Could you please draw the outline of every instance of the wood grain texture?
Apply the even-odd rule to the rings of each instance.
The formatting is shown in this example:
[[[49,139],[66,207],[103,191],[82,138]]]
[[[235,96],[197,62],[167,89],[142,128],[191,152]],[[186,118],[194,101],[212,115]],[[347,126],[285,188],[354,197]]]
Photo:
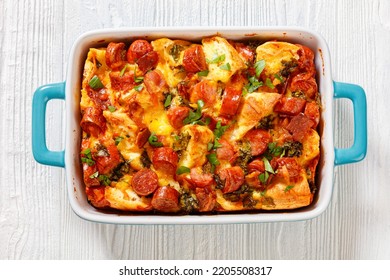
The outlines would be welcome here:
[[[390,126],[387,120],[390,59],[388,48],[390,40],[390,4],[387,0],[353,1],[243,0],[231,1],[213,0],[209,1],[193,0],[75,1],[22,1],[2,0],[0,5],[0,102],[2,106],[0,122],[0,180],[0,259],[390,259],[390,190],[387,177],[390,170],[390,150],[388,146],[390,135]],[[362,163],[336,167],[333,198],[326,212],[314,220],[285,223],[183,226],[132,226],[97,224],[82,220],[73,213],[68,202],[63,169],[38,165],[31,155],[31,103],[34,90],[40,85],[63,81],[70,49],[76,38],[85,31],[99,28],[145,26],[192,26],[219,26],[238,25],[251,26],[290,25],[303,26],[321,33],[328,43],[332,56],[332,70],[335,80],[359,84],[366,90],[368,105],[368,155]],[[337,147],[348,147],[353,140],[353,121],[352,106],[347,101],[335,101],[335,139]],[[64,103],[59,101],[48,106],[47,115],[48,147],[59,150],[63,147]]]

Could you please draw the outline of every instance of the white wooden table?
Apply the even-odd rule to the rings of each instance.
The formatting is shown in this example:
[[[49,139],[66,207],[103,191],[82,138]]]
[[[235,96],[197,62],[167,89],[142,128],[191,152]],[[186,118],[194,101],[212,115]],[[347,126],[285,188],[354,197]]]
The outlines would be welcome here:
[[[324,0],[320,1],[277,0],[249,1],[152,0],[122,1],[75,1],[26,1],[0,0],[0,236],[0,259],[390,259],[390,187],[388,178],[390,170],[390,124],[388,120],[390,100],[390,1],[385,0],[349,1]],[[40,165],[34,161],[31,151],[31,103],[34,90],[40,85],[63,81],[71,45],[80,34],[91,29],[127,26],[190,26],[208,26],[244,25],[249,26],[293,25],[306,27],[321,33],[328,43],[332,56],[332,70],[335,80],[359,84],[366,90],[368,105],[368,155],[362,163],[336,167],[333,198],[326,212],[313,220],[287,223],[187,226],[132,226],[97,224],[85,221],[76,216],[70,208],[65,186],[64,169]],[[352,107],[348,102],[338,100],[335,104],[336,144],[340,147],[350,146],[353,136],[353,124]],[[49,104],[47,115],[48,148],[63,149],[64,103],[54,101]]]

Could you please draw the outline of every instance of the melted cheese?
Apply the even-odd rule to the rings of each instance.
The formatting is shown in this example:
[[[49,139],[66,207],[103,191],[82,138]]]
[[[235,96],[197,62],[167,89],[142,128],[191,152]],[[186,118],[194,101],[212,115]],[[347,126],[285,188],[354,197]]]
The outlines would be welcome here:
[[[240,139],[251,129],[258,124],[261,119],[266,116],[272,113],[274,106],[281,96],[281,95],[277,93],[259,92],[253,92],[255,93],[248,94],[244,97],[242,105],[239,109],[237,119],[233,129],[229,131],[230,141],[236,141]]]
[[[214,141],[214,135],[212,131],[208,127],[204,126],[196,125],[186,125],[181,129],[181,133],[185,134],[188,133],[191,137],[187,146],[186,150],[184,150],[178,166],[185,166],[191,168],[195,166],[199,166],[203,165],[206,161],[207,148],[207,144]]]
[[[171,40],[166,38],[162,38],[152,42],[153,49],[159,54],[159,62],[156,69],[160,70],[164,77],[167,84],[171,87],[176,87],[178,83],[182,81],[185,76],[185,74],[180,67],[179,67],[182,61],[184,48],[179,48],[183,51],[179,51],[177,62],[174,58],[170,53],[175,44],[175,42]]]
[[[254,192],[253,199],[259,201],[256,208],[269,210],[286,209],[293,209],[302,207],[310,204],[314,196],[311,194],[309,185],[307,180],[305,171],[302,169],[300,174],[301,176],[301,180],[293,184],[293,188],[286,191],[286,187],[289,185],[284,182],[278,182],[272,185],[265,193],[261,192]]]
[[[131,187],[132,176],[138,171],[148,166],[145,162],[145,152],[152,158],[154,148],[147,141],[143,148],[136,144],[141,125],[159,137],[163,137],[164,146],[174,148],[177,144],[179,158],[178,167],[197,168],[202,171],[208,161],[206,155],[216,152],[215,148],[209,152],[209,144],[214,144],[215,133],[206,125],[184,125],[179,130],[172,127],[167,116],[163,94],[150,94],[145,88],[145,84],[139,83],[143,87],[139,92],[135,90],[119,91],[111,89],[110,73],[115,71],[116,76],[120,70],[113,70],[106,65],[106,49],[91,48],[85,61],[82,85],[80,106],[82,113],[87,107],[99,106],[106,108],[109,104],[117,108],[114,112],[104,108],[103,114],[106,121],[106,129],[97,137],[83,133],[91,150],[100,145],[112,148],[115,143],[120,155],[120,164],[128,163],[131,171],[104,188],[104,197],[112,208],[128,211],[149,211],[154,209],[151,204],[152,196],[139,196]],[[260,87],[257,92],[249,93],[241,98],[236,116],[226,120],[220,113],[223,91],[234,73],[241,72],[246,78],[252,74],[237,51],[226,39],[218,36],[202,39],[202,45],[209,71],[208,75],[201,77],[187,73],[183,67],[183,60],[185,49],[196,44],[189,42],[164,38],[151,41],[152,48],[158,53],[159,61],[155,68],[161,72],[169,87],[169,91],[172,97],[171,107],[186,106],[194,112],[197,108],[197,96],[193,97],[191,90],[198,82],[206,80],[217,91],[201,92],[199,96],[206,98],[213,94],[201,112],[203,117],[208,116],[214,122],[221,120],[229,126],[221,138],[233,145],[235,153],[239,151],[239,142],[247,132],[256,127],[262,118],[274,113],[273,107],[282,95],[289,96],[289,92],[281,94],[274,92],[268,92],[266,87]],[[217,207],[213,210],[222,211],[233,211],[249,209],[290,209],[302,207],[310,204],[313,198],[308,181],[307,168],[316,168],[312,161],[320,155],[319,147],[320,139],[316,130],[311,129],[302,142],[303,148],[301,156],[295,158],[300,168],[299,182],[291,182],[287,168],[283,166],[278,171],[278,175],[266,187],[266,192],[255,188],[251,189],[250,207],[241,201],[233,202],[217,188],[214,181],[208,188],[213,194]],[[265,67],[260,79],[270,78],[275,86],[281,82],[274,75],[279,74],[287,64],[291,66],[299,59],[298,46],[289,43],[271,41],[257,47],[255,61],[265,60]],[[189,193],[194,200],[201,199],[196,196],[190,172],[180,176],[165,173],[155,169],[152,162],[149,168],[157,174],[159,186],[170,186],[176,189],[180,194],[184,192]],[[279,145],[283,145],[291,135],[277,124],[271,137]],[[105,86],[102,91],[87,92],[87,84],[95,74]],[[240,164],[221,159],[215,169],[216,174],[222,170]],[[127,64],[125,71],[134,71],[137,77],[144,75],[136,64]],[[177,88],[180,82],[187,86],[188,96]],[[91,98],[99,98],[97,94],[108,94],[108,101]],[[173,136],[184,135],[178,138],[188,142],[185,147]],[[112,176],[115,166],[105,175]],[[213,62],[218,57],[225,58]],[[288,185],[294,186],[286,191]]]
[[[305,136],[305,137],[302,142],[303,147],[302,154],[301,156],[297,158],[297,162],[302,166],[306,167],[310,162],[320,154],[319,146],[320,142],[320,138],[317,132],[313,129],[311,129]]]
[[[299,56],[297,53],[299,47],[293,44],[284,42],[267,42],[257,47],[256,52],[256,61],[263,60],[266,62],[264,70],[267,76],[271,76],[272,77],[284,68],[282,61],[283,62],[288,62],[293,59],[298,60]]]
[[[209,72],[207,78],[216,81],[220,81],[226,83],[234,73],[240,70],[246,69],[246,65],[239,55],[237,51],[226,39],[217,36],[215,37],[207,38],[202,40],[203,49],[206,57],[206,61],[209,61]],[[226,56],[224,60],[217,63],[210,63],[212,61],[217,57],[222,55]],[[231,70],[221,69],[221,66],[229,64]]]

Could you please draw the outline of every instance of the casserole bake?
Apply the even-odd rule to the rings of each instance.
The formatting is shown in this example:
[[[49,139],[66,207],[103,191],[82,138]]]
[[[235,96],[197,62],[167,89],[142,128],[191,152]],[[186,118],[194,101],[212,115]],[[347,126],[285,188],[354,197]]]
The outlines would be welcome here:
[[[277,41],[261,42],[252,40],[246,42],[228,41],[219,35],[193,42],[161,38],[150,41],[137,39],[127,48],[123,42],[110,42],[105,48],[90,48],[84,65],[80,107],[82,115],[81,124],[82,130],[81,158],[88,200],[97,208],[111,208],[128,211],[147,211],[188,213],[234,211],[261,209],[271,210],[300,208],[311,203],[315,189],[315,173],[319,157],[319,136],[316,130],[319,122],[320,102],[315,79],[314,53],[306,46]]]
[[[279,221],[305,219],[314,217],[324,211],[330,200],[332,190],[333,170],[334,164],[340,164],[358,161],[365,157],[366,145],[366,119],[364,91],[359,86],[335,83],[335,90],[330,74],[330,59],[326,44],[320,36],[306,30],[287,28],[242,28],[186,29],[180,29],[156,30],[152,31],[145,29],[109,30],[91,32],[80,37],[72,49],[68,72],[66,88],[64,83],[45,86],[38,89],[34,96],[33,109],[33,150],[35,158],[40,162],[58,166],[66,166],[68,189],[69,196],[72,207],[77,214],[85,219],[102,222],[121,223],[217,223]],[[102,47],[112,41],[129,43],[135,39],[144,39],[153,40],[164,37],[193,41],[200,41],[203,37],[208,37],[217,34],[222,37],[231,40],[245,40],[249,39],[264,41],[274,39],[295,44],[302,44],[311,48],[315,53],[315,64],[318,71],[317,78],[322,101],[321,121],[319,125],[319,133],[321,137],[321,157],[317,179],[318,191],[311,205],[298,210],[255,213],[178,216],[137,215],[122,213],[109,213],[95,209],[88,203],[85,195],[79,159],[79,152],[81,133],[79,126],[80,114],[79,110],[81,77],[83,64],[89,48],[94,47]],[[56,152],[48,151],[44,142],[44,114],[42,117],[47,100],[53,98],[64,98],[64,90],[66,94],[67,121],[65,152]],[[332,104],[333,96],[350,98],[354,102],[355,130],[354,145],[348,149],[335,151],[333,146],[332,117]]]

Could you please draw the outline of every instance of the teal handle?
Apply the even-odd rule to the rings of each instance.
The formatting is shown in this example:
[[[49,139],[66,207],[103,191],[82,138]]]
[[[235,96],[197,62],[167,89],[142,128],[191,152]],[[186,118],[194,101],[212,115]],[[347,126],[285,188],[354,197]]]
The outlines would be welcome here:
[[[36,161],[42,164],[56,166],[61,167],[65,167],[64,156],[64,151],[52,151],[48,150],[46,143],[46,124],[45,120],[46,112],[47,102],[52,99],[60,99],[65,100],[65,82],[57,83],[45,85],[38,88],[35,92],[33,97],[32,108],[32,147],[33,155]]]
[[[360,86],[353,84],[342,83],[338,82],[334,82],[334,96],[336,99],[341,98],[346,98],[351,100],[353,104],[354,122],[354,141],[353,145],[349,148],[343,149],[339,149],[335,148],[335,165],[339,165],[358,162],[364,159],[366,155],[367,149],[367,104],[365,92]]]

